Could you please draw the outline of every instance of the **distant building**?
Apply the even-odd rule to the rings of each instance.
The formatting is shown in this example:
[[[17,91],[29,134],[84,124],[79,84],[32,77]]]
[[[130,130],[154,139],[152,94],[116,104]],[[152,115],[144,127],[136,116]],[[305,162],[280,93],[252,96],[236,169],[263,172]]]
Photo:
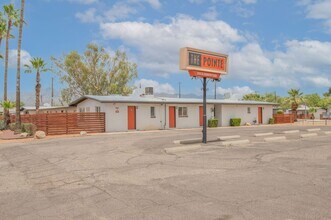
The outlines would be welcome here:
[[[51,107],[41,106],[39,109],[39,113],[64,113],[68,112],[68,113],[72,112],[76,112],[76,108],[75,107],[65,106],[55,106]],[[22,107],[21,114],[36,114],[36,108],[34,107],[25,106],[27,107]]]

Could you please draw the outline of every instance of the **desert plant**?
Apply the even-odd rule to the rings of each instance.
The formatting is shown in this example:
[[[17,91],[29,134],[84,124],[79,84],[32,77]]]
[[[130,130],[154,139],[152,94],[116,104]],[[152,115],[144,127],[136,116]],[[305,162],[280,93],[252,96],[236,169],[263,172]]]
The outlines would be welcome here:
[[[36,133],[37,129],[36,125],[35,125],[31,123],[22,123],[21,128],[21,132],[23,133],[27,133],[30,135],[28,136],[32,136]]]
[[[218,125],[218,119],[212,118],[213,119],[209,119],[208,122],[208,127],[217,127]]]
[[[0,130],[5,130],[6,129],[5,122],[2,120],[0,120]]]
[[[284,111],[283,110],[279,110],[278,109],[277,114],[284,114]]]
[[[273,118],[269,118],[269,124],[275,124],[275,119]]]
[[[230,126],[240,126],[241,124],[241,118],[231,118],[230,121]]]

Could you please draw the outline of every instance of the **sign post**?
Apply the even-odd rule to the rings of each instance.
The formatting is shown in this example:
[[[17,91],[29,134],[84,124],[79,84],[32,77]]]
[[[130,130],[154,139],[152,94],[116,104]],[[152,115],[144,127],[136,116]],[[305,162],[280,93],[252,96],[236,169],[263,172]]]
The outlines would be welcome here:
[[[207,101],[206,97],[207,87],[207,79],[210,79],[218,81],[222,75],[227,74],[228,70],[228,55],[207,51],[191,48],[186,47],[180,49],[180,69],[188,71],[190,76],[194,78],[203,78],[203,129],[202,133],[203,133],[202,143],[207,143]]]

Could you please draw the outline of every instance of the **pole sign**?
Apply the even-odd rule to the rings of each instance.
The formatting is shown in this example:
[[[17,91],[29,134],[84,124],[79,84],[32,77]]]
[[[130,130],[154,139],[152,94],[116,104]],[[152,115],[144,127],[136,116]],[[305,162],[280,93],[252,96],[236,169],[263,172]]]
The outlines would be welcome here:
[[[220,76],[227,74],[228,70],[228,55],[207,51],[186,47],[180,49],[180,70],[188,70],[190,77],[197,77],[203,79],[203,129],[202,131],[203,135],[202,139],[202,143],[207,143],[207,101],[206,97],[207,89],[207,78],[215,80],[219,80]]]
[[[195,77],[204,78],[219,79],[221,75],[227,74],[228,70],[228,56],[223,54],[207,51],[187,47],[180,49],[180,69],[189,71],[190,76]]]

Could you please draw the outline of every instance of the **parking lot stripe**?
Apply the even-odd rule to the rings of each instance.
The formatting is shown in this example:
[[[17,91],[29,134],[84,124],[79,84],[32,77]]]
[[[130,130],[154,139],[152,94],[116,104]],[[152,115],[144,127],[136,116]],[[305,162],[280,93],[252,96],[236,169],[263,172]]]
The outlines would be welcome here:
[[[228,146],[239,145],[248,144],[251,142],[247,139],[243,140],[239,140],[231,141],[226,141],[220,143],[223,145]]]
[[[331,133],[331,131],[325,131],[326,136],[327,135],[330,135]]]

